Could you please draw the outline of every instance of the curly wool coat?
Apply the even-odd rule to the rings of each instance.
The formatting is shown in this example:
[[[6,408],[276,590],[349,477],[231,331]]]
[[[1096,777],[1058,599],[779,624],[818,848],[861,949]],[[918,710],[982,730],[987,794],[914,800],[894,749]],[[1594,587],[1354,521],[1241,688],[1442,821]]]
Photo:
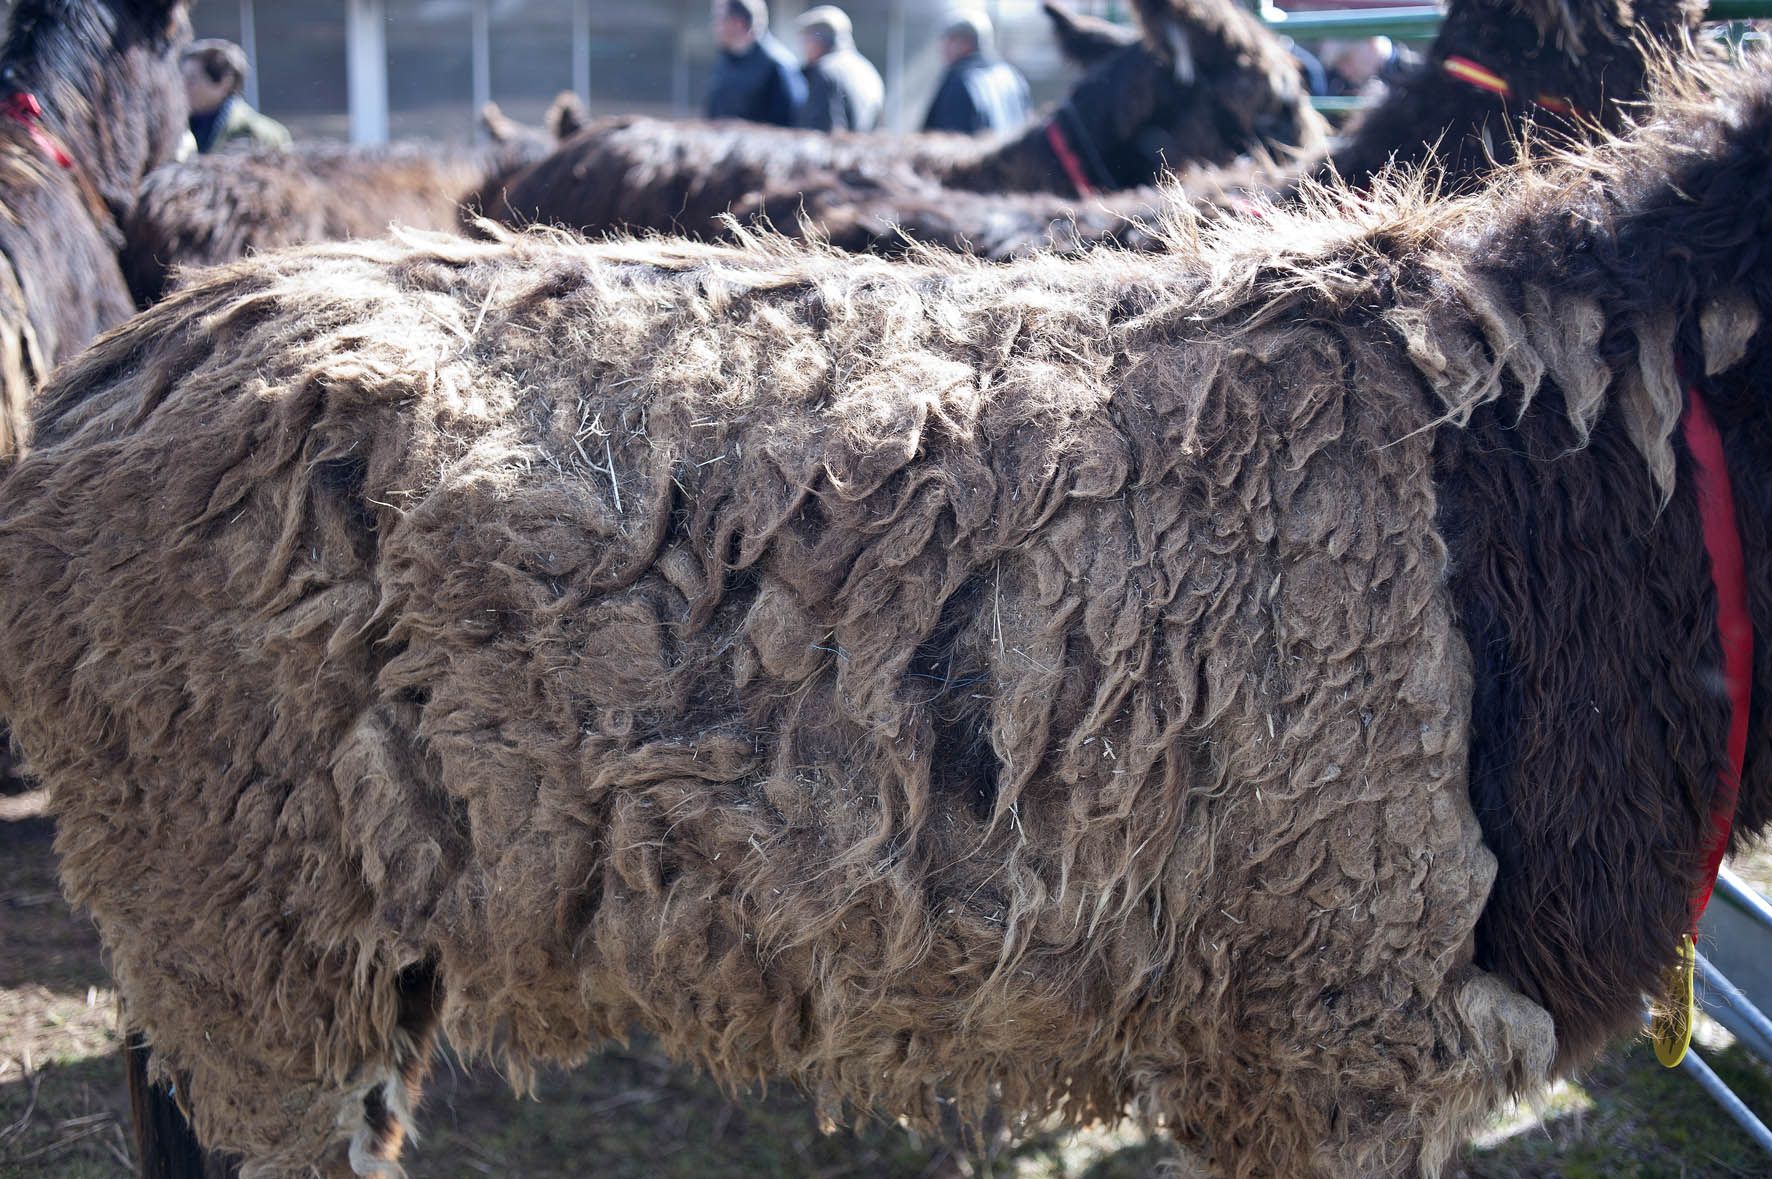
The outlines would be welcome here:
[[[342,1132],[368,1174],[434,1026],[523,1070],[641,1026],[728,1081],[792,1077],[825,1101],[935,1122],[940,1102],[1083,1118],[1137,1108],[1240,1177],[1435,1174],[1475,1116],[1629,1025],[1687,918],[1726,728],[1708,576],[1681,442],[1678,365],[1705,377],[1737,478],[1755,622],[1772,622],[1772,480],[1759,309],[1767,305],[1772,73],[1718,103],[1674,103],[1665,124],[1547,174],[1512,173],[1491,200],[1430,209],[1378,200],[1224,225],[1166,255],[889,265],[789,247],[432,238],[318,248],[218,270],[108,337],[64,373],[40,405],[37,449],[0,481],[0,705],[52,793],[67,888],[99,921],[132,1025],[146,1031],[208,1142],[244,1154],[249,1175],[297,1174]],[[1768,644],[1760,644],[1740,829],[1772,818]]]

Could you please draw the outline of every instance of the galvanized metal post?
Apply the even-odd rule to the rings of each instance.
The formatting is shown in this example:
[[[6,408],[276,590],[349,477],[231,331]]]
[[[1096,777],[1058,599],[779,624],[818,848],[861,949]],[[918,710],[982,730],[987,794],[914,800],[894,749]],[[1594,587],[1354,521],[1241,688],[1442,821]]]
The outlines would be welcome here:
[[[491,61],[490,0],[473,0],[471,11],[471,77],[472,81],[474,133],[478,139],[486,133],[479,123],[479,112],[492,100]]]
[[[387,142],[389,122],[385,0],[347,0],[346,55],[350,138],[353,143],[371,144]]]
[[[588,108],[591,98],[591,0],[574,0],[572,10],[572,86],[580,99]]]
[[[907,41],[907,20],[905,0],[891,0],[889,11],[885,81],[887,96],[886,124],[889,130],[902,133],[907,130],[904,93],[906,77]]]
[[[244,88],[244,97],[247,104],[255,108],[259,107],[258,65],[254,0],[239,0],[240,44],[248,62],[248,73]]]
[[[672,102],[674,115],[685,118],[691,114],[690,84],[689,23],[693,18],[684,8],[696,9],[702,7],[701,0],[681,0],[678,5],[679,17],[674,42],[672,85]]]

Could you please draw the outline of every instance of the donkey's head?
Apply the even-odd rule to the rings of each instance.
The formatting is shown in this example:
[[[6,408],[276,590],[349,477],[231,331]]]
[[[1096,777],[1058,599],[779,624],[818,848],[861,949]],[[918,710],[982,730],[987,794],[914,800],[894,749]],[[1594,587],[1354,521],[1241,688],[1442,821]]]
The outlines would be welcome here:
[[[1299,64],[1278,40],[1232,0],[1137,0],[1137,30],[1073,15],[1054,0],[1045,3],[1063,51],[1088,70],[1065,104],[1075,115],[1076,127],[1118,188],[1150,183],[1164,170],[1195,162],[1222,163],[1255,150],[1313,149],[1322,143],[1324,125],[1311,109]]]
[[[1703,0],[1453,0],[1429,56],[1435,65],[1454,55],[1471,59],[1527,94],[1549,94],[1615,131],[1624,128],[1634,105],[1646,97],[1653,57],[1669,52],[1689,59],[1713,56],[1709,42],[1693,43],[1706,13]]]
[[[0,59],[0,97],[33,94],[42,107],[44,124],[67,145],[68,154],[118,217],[131,208],[139,181],[151,169],[175,158],[186,130],[187,106],[178,57],[191,35],[187,0],[21,0],[12,7]]]

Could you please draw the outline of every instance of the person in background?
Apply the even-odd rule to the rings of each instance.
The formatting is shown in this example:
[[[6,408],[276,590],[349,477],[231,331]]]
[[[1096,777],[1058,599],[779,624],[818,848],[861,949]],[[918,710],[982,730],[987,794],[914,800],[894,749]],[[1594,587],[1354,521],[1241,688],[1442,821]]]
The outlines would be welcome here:
[[[851,19],[838,7],[826,5],[808,10],[798,21],[807,93],[797,124],[809,129],[871,131],[877,127],[883,109],[884,85],[878,70],[855,49]]]
[[[199,152],[208,153],[229,144],[244,144],[281,149],[290,146],[291,137],[285,126],[251,108],[242,95],[249,67],[244,51],[234,43],[216,38],[194,41],[182,53],[180,61],[190,110],[189,127]]]
[[[1299,63],[1310,95],[1320,97],[1328,95],[1328,79],[1326,70],[1318,56],[1289,38],[1282,38],[1289,52]]]
[[[793,126],[806,95],[806,83],[790,52],[768,33],[768,9],[764,0],[714,0],[713,27],[720,52],[716,60],[706,109],[710,118],[732,118],[782,126]]]
[[[1331,40],[1323,42],[1318,54],[1326,72],[1326,93],[1332,96],[1355,96],[1376,99],[1383,97],[1388,83],[1396,74],[1399,60],[1397,48],[1390,38],[1381,35],[1351,40]]]
[[[982,132],[1006,132],[1025,124],[1030,110],[1027,80],[1013,67],[994,55],[992,28],[988,17],[979,11],[954,15],[944,29],[940,48],[947,67],[925,119],[924,131]]]

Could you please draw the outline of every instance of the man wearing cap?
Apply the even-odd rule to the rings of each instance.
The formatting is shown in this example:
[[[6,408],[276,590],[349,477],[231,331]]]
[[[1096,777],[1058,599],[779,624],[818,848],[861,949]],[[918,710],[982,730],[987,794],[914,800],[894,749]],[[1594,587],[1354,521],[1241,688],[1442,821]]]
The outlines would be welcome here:
[[[855,49],[851,19],[838,7],[826,5],[808,10],[798,21],[808,98],[800,110],[798,125],[809,129],[871,131],[877,127],[883,107],[884,84],[876,68]]]
[[[231,143],[286,149],[292,137],[283,125],[251,108],[242,96],[249,65],[242,47],[224,40],[207,39],[193,42],[182,52],[180,62],[188,100],[190,131],[200,152],[207,153]]]
[[[706,106],[710,118],[733,118],[792,127],[805,97],[805,81],[790,52],[768,32],[768,10],[764,0],[713,0],[713,27],[720,49]]]
[[[954,15],[944,29],[940,48],[947,67],[923,125],[925,131],[950,131],[971,134],[983,131],[1003,132],[1018,128],[1028,120],[1029,106],[1027,82],[1013,66],[995,57],[992,47],[992,28],[988,17],[979,11]]]

